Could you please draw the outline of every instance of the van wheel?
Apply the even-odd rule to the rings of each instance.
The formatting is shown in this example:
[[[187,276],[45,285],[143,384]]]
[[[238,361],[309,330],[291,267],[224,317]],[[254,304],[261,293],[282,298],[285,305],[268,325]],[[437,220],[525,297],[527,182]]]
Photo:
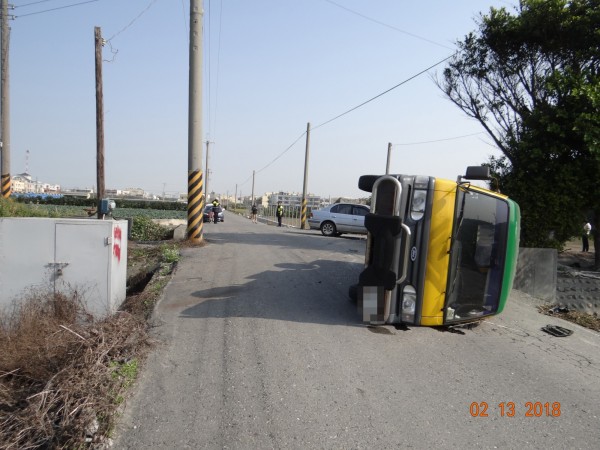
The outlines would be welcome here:
[[[358,297],[358,285],[356,284],[349,286],[348,294],[349,298],[352,303],[357,303]]]
[[[335,236],[337,232],[336,226],[333,222],[327,221],[328,222],[324,222],[321,226],[321,231],[323,235],[328,237]]]

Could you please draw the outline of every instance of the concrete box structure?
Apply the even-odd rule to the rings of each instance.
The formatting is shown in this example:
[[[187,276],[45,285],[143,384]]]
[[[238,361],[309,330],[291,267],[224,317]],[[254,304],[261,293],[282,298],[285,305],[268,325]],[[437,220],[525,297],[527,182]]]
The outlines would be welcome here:
[[[556,298],[557,272],[557,251],[554,249],[538,248],[520,248],[515,279],[512,287],[547,302],[554,302]]]
[[[127,263],[127,221],[83,219],[23,218],[0,218],[0,307],[7,307],[15,301],[26,298],[34,293],[49,293],[60,292],[68,294],[76,291],[85,304],[88,312],[98,317],[115,312],[125,299],[126,295]]]

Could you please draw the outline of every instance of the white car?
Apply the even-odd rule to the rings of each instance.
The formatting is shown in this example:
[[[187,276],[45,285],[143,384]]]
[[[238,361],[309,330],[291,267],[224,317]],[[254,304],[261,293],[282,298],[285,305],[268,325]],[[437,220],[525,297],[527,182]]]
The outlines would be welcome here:
[[[364,226],[364,219],[370,210],[368,206],[359,204],[337,203],[322,209],[311,211],[308,222],[311,229],[320,229],[324,236],[338,236],[344,233],[353,233],[366,234],[367,230]]]

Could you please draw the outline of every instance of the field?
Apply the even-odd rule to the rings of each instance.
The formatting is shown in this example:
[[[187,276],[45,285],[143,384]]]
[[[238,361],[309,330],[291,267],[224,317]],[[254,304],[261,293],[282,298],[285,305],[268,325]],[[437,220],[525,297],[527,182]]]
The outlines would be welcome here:
[[[186,219],[187,215],[186,211],[165,210],[147,209],[123,208],[118,208],[113,212],[113,217],[117,219],[124,219],[137,217],[141,216],[153,219]],[[45,211],[52,217],[61,217],[82,218],[89,217],[83,207],[79,206],[49,205],[39,205],[29,205],[33,210]]]

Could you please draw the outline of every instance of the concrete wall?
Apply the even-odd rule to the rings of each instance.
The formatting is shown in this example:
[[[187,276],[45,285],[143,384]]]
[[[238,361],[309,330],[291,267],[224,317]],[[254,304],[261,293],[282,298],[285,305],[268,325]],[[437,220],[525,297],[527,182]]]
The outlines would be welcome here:
[[[513,287],[534,297],[552,303],[556,301],[557,271],[557,251],[554,249],[532,248],[520,248],[518,261],[516,275]]]
[[[577,311],[591,313],[600,312],[600,277],[599,273],[579,271],[570,267],[557,265],[557,251],[553,249],[520,248],[515,281],[513,287],[545,302],[559,305]]]

